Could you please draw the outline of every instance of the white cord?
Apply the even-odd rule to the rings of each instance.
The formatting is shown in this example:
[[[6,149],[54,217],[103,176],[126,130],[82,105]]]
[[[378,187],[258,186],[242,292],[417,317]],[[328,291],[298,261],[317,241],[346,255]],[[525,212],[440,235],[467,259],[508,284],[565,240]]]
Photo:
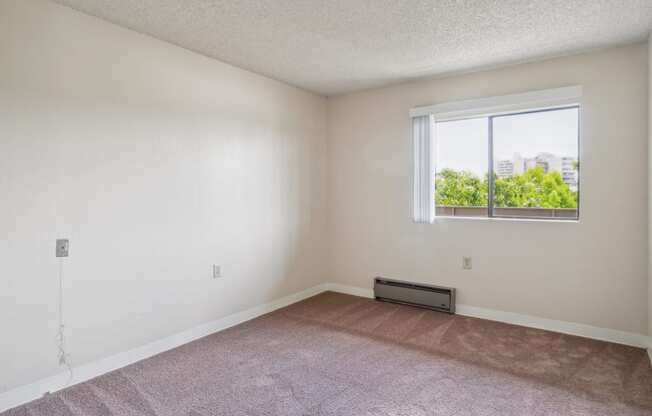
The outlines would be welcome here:
[[[58,346],[58,360],[60,365],[65,365],[69,373],[68,385],[72,382],[74,375],[72,366],[70,362],[70,355],[66,352],[64,314],[64,301],[63,258],[59,258],[58,272],[59,278],[59,324],[56,338]]]

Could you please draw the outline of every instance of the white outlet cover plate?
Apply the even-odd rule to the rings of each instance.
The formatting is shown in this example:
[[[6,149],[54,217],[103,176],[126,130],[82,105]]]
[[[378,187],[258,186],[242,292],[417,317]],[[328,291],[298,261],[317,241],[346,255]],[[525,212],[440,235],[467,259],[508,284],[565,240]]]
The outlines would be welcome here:
[[[213,268],[213,278],[220,278],[221,276],[221,266],[219,265],[215,265],[214,263]]]

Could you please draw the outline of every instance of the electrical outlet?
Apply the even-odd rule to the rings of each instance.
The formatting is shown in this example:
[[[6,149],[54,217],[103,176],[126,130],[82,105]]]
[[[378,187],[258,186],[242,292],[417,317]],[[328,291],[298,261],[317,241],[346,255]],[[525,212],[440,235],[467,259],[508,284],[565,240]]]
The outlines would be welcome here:
[[[69,240],[67,239],[57,239],[56,242],[56,257],[68,257],[69,255]]]
[[[213,278],[215,279],[220,278],[222,277],[221,270],[221,266],[219,265],[213,264],[213,269],[212,267],[213,274]]]
[[[467,270],[471,270],[472,268],[472,258],[470,257],[463,257],[462,266],[463,269]]]

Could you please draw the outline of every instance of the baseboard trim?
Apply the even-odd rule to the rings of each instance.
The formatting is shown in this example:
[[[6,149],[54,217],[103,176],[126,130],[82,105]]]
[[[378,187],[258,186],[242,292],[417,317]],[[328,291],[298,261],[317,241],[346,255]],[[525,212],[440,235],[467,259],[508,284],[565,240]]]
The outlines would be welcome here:
[[[456,314],[529,327],[610,342],[643,348],[647,348],[652,345],[652,338],[645,335],[598,327],[583,324],[561,321],[508,312],[501,311],[460,304],[456,304]],[[371,289],[332,283],[327,285],[328,290],[362,297],[373,298],[373,290]],[[648,349],[650,356],[652,361],[652,352]]]
[[[69,383],[69,374],[65,372],[10,390],[0,394],[0,413],[39,398],[49,392],[54,392],[91,379],[169,350],[203,337],[223,330],[326,291],[331,291],[369,298],[373,298],[373,290],[364,288],[334,283],[325,283],[253,308],[192,328],[188,330],[139,347],[88,363],[74,368],[74,378]],[[652,363],[652,338],[644,335],[543,318],[458,304],[456,308],[458,314],[530,327],[644,348],[648,348],[648,354]]]
[[[328,284],[322,284],[297,293],[246,310],[190,329],[136,348],[88,363],[74,368],[74,378],[69,382],[69,374],[65,372],[46,378],[30,384],[12,389],[0,394],[0,412],[8,410],[39,398],[49,392],[54,392],[91,379],[161,353],[206,336],[250,320],[328,290]]]

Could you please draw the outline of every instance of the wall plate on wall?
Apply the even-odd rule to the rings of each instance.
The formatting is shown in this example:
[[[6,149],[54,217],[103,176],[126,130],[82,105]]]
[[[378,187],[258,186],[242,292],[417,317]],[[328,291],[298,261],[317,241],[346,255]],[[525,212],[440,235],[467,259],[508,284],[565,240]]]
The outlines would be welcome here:
[[[67,239],[57,239],[56,242],[56,257],[68,257],[69,255],[69,240]]]
[[[216,264],[213,264],[212,273],[214,279],[220,278],[222,277],[222,273],[221,266]]]

